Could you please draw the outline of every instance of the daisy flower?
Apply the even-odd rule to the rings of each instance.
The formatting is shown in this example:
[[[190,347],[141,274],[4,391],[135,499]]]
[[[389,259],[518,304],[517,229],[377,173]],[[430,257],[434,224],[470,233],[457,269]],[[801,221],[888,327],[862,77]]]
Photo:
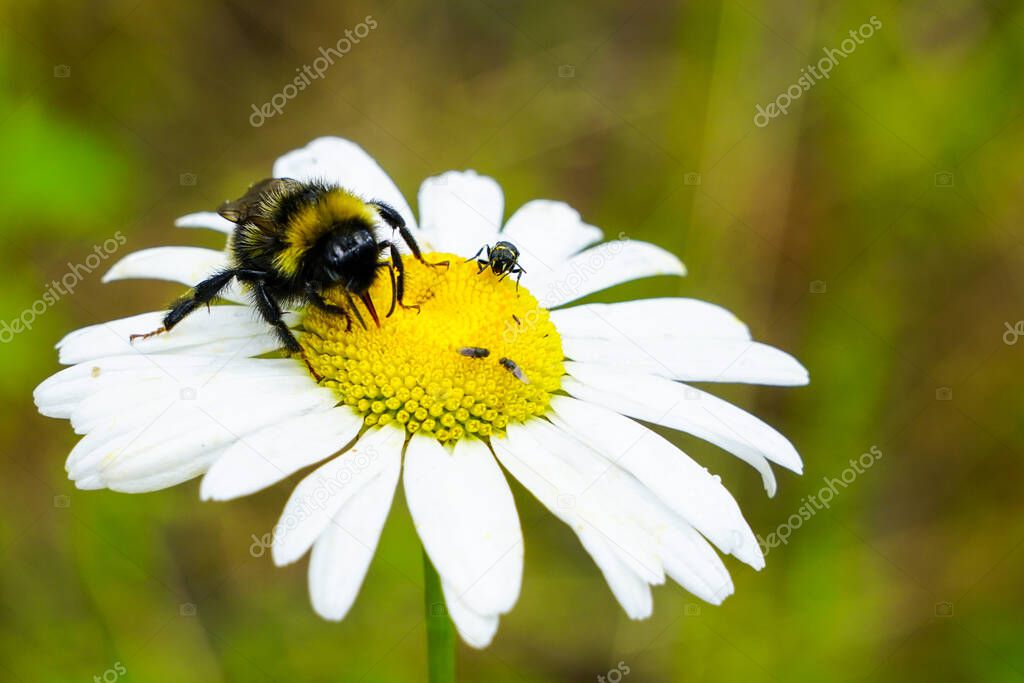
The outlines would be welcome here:
[[[720,552],[760,570],[765,559],[736,502],[718,477],[638,420],[686,432],[717,445],[756,467],[770,496],[776,489],[772,463],[800,473],[802,463],[792,444],[769,424],[687,382],[736,382],[777,385],[806,385],[809,375],[791,355],[752,340],[746,325],[718,306],[692,299],[671,298],[566,306],[581,297],[633,279],[686,272],[677,258],[659,247],[623,237],[609,241],[565,203],[536,199],[517,209],[503,225],[503,194],[496,181],[471,171],[447,173],[425,180],[418,194],[419,219],[381,167],[355,143],[324,137],[277,160],[273,176],[332,182],[397,208],[432,261],[449,260],[448,270],[408,259],[406,303],[376,326],[345,328],[343,317],[311,309],[286,316],[320,382],[300,358],[283,356],[273,331],[256,317],[239,287],[224,292],[225,304],[198,311],[169,333],[130,343],[130,335],[159,327],[162,310],[76,330],[57,344],[63,369],[36,388],[35,400],[41,414],[69,420],[81,438],[68,457],[66,469],[78,488],[136,492],[160,490],[201,476],[201,499],[223,501],[258,492],[306,468],[273,532],[272,557],[281,566],[310,554],[308,578],[313,609],[327,619],[341,620],[350,609],[367,572],[400,478],[417,532],[440,579],[449,614],[465,643],[485,647],[519,596],[524,556],[523,537],[507,475],[511,475],[577,535],[629,617],[639,620],[652,614],[651,587],[670,579],[709,603],[720,604],[734,589]],[[151,277],[192,286],[227,264],[227,252],[175,245],[132,253],[113,266],[104,281]],[[525,272],[519,285],[470,260],[483,247],[500,241],[516,245]],[[235,226],[213,212],[183,216],[176,225],[231,233]],[[379,310],[389,309],[391,283],[381,277],[369,292]],[[486,357],[459,353],[466,348],[488,349]]]

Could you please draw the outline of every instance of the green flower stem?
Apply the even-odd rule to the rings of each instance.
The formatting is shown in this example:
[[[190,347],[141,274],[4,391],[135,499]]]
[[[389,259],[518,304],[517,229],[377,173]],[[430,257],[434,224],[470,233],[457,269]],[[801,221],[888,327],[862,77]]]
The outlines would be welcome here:
[[[424,591],[426,624],[428,648],[428,679],[430,683],[455,683],[455,655],[456,635],[445,604],[439,575],[424,550],[423,556],[424,570]]]

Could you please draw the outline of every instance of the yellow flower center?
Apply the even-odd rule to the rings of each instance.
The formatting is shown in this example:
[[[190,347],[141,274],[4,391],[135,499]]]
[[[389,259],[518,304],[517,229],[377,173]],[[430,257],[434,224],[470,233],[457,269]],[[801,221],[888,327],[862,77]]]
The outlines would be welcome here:
[[[344,316],[309,306],[303,324],[306,333],[299,339],[311,367],[324,378],[322,384],[336,390],[343,401],[363,415],[367,425],[395,424],[409,431],[434,435],[440,442],[453,442],[469,434],[481,437],[500,436],[509,422],[522,422],[545,413],[564,373],[561,340],[547,312],[524,287],[517,288],[513,278],[498,279],[489,268],[479,274],[477,265],[452,254],[436,253],[424,256],[428,263],[449,262],[449,267],[428,265],[406,256],[404,306],[396,306],[393,315],[386,317],[392,301],[392,282],[383,269],[369,292],[381,320],[378,328],[362,303],[358,303],[366,328],[354,319],[349,329]],[[324,296],[332,303],[351,311],[343,292]]]

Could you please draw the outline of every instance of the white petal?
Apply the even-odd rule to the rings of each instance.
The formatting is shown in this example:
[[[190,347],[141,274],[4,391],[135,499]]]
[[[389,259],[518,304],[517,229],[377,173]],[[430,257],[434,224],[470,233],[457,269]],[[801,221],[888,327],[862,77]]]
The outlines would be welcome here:
[[[156,418],[138,422],[138,427],[123,431],[117,425],[118,416],[112,416],[110,430],[105,426],[89,434],[88,439],[97,434],[96,446],[90,452],[69,455],[69,476],[76,481],[98,473],[111,489],[120,490],[134,482],[184,467],[204,459],[210,452],[228,447],[244,436],[264,427],[303,413],[326,409],[337,401],[329,390],[322,390],[311,381],[303,388],[296,390],[291,379],[283,379],[281,385],[265,382],[259,390],[219,378],[200,389],[194,398],[179,398],[176,391],[163,408],[158,401],[154,402]]]
[[[800,473],[802,466],[799,456],[789,441],[775,430],[752,415],[703,391],[658,377],[615,372],[603,366],[568,362],[565,367],[572,377],[563,378],[563,389],[576,397],[649,422],[660,424],[692,434],[719,446],[754,466],[761,473],[769,496],[774,494],[775,482],[768,460]]]
[[[562,305],[609,287],[637,279],[659,275],[685,275],[685,268],[678,258],[661,248],[645,242],[625,240],[604,243],[580,253],[560,264],[553,272],[540,274],[536,278],[529,272],[524,279],[542,307],[549,308]]]
[[[191,458],[169,467],[159,469],[145,475],[118,478],[111,481],[104,477],[102,473],[75,481],[76,489],[98,489],[106,487],[113,491],[124,493],[143,493],[161,490],[172,487],[190,480],[203,474],[224,452],[224,448],[198,452]]]
[[[275,564],[282,566],[298,560],[318,538],[344,504],[401,456],[405,433],[391,426],[366,432],[352,448],[317,469],[298,484],[288,501],[280,519],[274,530],[272,553]]]
[[[175,222],[175,226],[181,228],[195,228],[208,229],[227,234],[231,234],[237,226],[235,224],[225,219],[215,212],[197,212],[180,217]]]
[[[663,550],[662,558],[666,573],[682,586],[705,601],[717,605],[734,592],[734,586],[728,571],[717,554],[707,541],[695,530],[674,525],[664,533],[662,546]]]
[[[487,647],[492,641],[496,633],[499,622],[499,615],[482,615],[472,610],[464,601],[460,599],[458,591],[446,582],[442,582],[442,587],[448,612],[458,632],[464,641],[472,647],[479,649]]]
[[[186,246],[166,246],[146,249],[130,253],[113,265],[103,278],[103,282],[135,278],[151,278],[183,283],[192,286],[201,281],[213,273],[228,268],[228,258],[225,252],[205,248]]]
[[[623,398],[648,407],[648,413],[657,413],[657,419],[639,418],[685,431],[720,445],[729,450],[728,443],[736,447],[731,451],[742,457],[737,451],[758,451],[767,459],[797,473],[802,473],[802,461],[792,443],[776,430],[753,415],[711,394],[687,385],[657,377],[624,372],[592,364],[567,362],[566,369],[575,378],[592,385],[610,387],[620,392]],[[690,425],[686,428],[673,426],[672,422]]]
[[[650,609],[640,610],[637,605],[646,605],[647,590],[637,591],[632,576],[624,576],[619,564],[645,583],[662,583],[663,576],[653,578],[644,574],[646,566],[658,563],[675,580],[699,597],[716,604],[732,593],[732,582],[721,561],[703,538],[682,518],[673,512],[636,478],[557,427],[538,421],[524,428],[537,442],[565,459],[586,483],[583,495],[573,501],[572,507],[578,508],[582,516],[587,516],[588,499],[593,499],[612,518],[628,525],[633,539],[631,547],[625,546],[607,522],[583,526],[585,531],[592,532],[586,539],[581,532],[581,539],[596,549],[604,548],[613,553],[618,561],[603,568],[609,581],[626,582],[612,588],[623,600],[624,607],[638,618],[648,615]],[[764,563],[757,542],[751,542],[752,549],[744,548],[736,554],[759,569]],[[637,547],[652,554],[638,563]],[[629,598],[641,602],[631,604]]]
[[[171,378],[152,379],[144,379],[124,385],[108,386],[90,394],[75,406],[70,416],[73,427],[77,433],[91,435],[78,444],[75,449],[83,449],[87,444],[102,436],[110,437],[140,429],[153,421],[173,403],[181,399],[183,387]]]
[[[258,318],[254,310],[243,306],[222,305],[200,308],[182,321],[170,331],[145,339],[130,340],[131,335],[148,333],[160,327],[165,313],[151,312],[82,328],[67,335],[57,345],[60,363],[75,364],[111,356],[139,354],[159,354],[169,351],[186,349],[197,355],[216,355],[217,350],[231,349],[241,356],[256,355],[269,344],[267,323]],[[295,325],[298,319],[295,314],[286,314],[285,321]],[[226,340],[233,340],[231,345],[218,344]],[[233,356],[224,356],[223,362],[230,360]]]
[[[77,430],[88,435],[74,447],[68,461],[70,471],[83,465],[84,453],[96,450],[116,437],[141,433],[160,419],[171,419],[178,415],[163,416],[174,406],[181,415],[183,423],[200,419],[234,421],[236,413],[243,414],[251,403],[264,404],[269,393],[279,402],[284,417],[290,409],[298,413],[322,404],[326,410],[337,401],[329,389],[318,387],[310,377],[295,374],[274,376],[259,374],[245,377],[226,370],[218,373],[196,373],[184,383],[173,377],[146,377],[125,385],[113,384],[88,395],[72,410],[71,419]]]
[[[380,473],[341,507],[313,546],[308,572],[311,601],[316,612],[328,620],[339,621],[348,613],[360,589],[374,554],[392,502],[401,468],[401,458],[388,458],[386,465]]]
[[[609,304],[588,304],[552,311],[551,318],[562,336],[608,339],[614,340],[629,339],[711,337],[724,339],[751,340],[749,329],[727,309],[701,300],[682,298],[652,298]]]
[[[273,361],[252,362],[247,360],[226,364],[219,358],[220,366],[176,367],[173,374],[158,366],[140,367],[137,372],[109,371],[54,388],[81,392],[82,397],[71,411],[70,417],[78,429],[89,434],[73,450],[69,462],[76,462],[75,452],[94,449],[114,437],[147,428],[173,406],[184,413],[180,418],[186,422],[202,418],[229,423],[245,413],[249,404],[267,404],[266,397],[272,395],[283,411],[294,410],[301,412],[318,405],[329,407],[338,401],[330,390],[319,386],[293,360],[282,366]]]
[[[562,343],[566,357],[578,361],[608,365],[632,372],[657,375],[676,380],[702,382],[739,382],[757,384],[792,386],[806,385],[809,381],[807,372],[797,360],[781,350],[756,342],[725,339],[694,338],[608,339],[564,337]]]
[[[513,425],[508,428],[506,438],[492,438],[492,447],[504,467],[514,476],[552,513],[571,527],[606,577],[616,597],[631,616],[640,618],[649,613],[644,597],[648,583],[660,583],[664,580],[652,541],[609,493],[605,481],[586,477],[559,457],[560,453],[550,443],[542,443],[533,433],[532,425]]]
[[[192,346],[171,348],[165,352],[169,355],[191,355],[196,354],[212,356],[227,359],[253,357],[261,356],[282,349],[281,339],[273,332],[269,326],[265,326],[265,330],[248,337],[241,337],[213,340]],[[158,339],[154,337],[147,340],[138,340],[135,345],[140,345]],[[295,333],[300,339],[303,333]],[[154,352],[147,349],[146,353],[153,354]]]
[[[632,474],[666,505],[711,540],[724,552],[733,554],[754,567],[764,566],[755,537],[734,499],[721,482],[674,445],[641,424],[607,409],[567,397],[552,397],[553,420],[611,462]]]
[[[105,488],[105,485],[99,476],[94,476],[89,478],[80,480],[75,482],[76,489],[84,490],[99,490]]]
[[[607,540],[591,528],[583,528],[579,533],[580,540],[599,568],[617,600],[631,619],[637,620],[649,618],[653,611],[653,601],[649,585],[639,577],[623,562]]]
[[[545,200],[534,200],[525,204],[510,217],[498,238],[510,241],[521,251],[520,263],[531,275],[536,268],[538,275],[543,275],[545,271],[552,273],[563,261],[586,247],[603,239],[602,230],[582,222],[579,212],[564,202]]]
[[[107,378],[103,377],[105,364],[108,368],[110,363],[89,365],[83,364],[66,368],[52,375],[39,384],[33,391],[33,400],[39,412],[44,416],[64,419],[68,419],[79,404],[90,395],[103,388],[99,381],[101,377],[108,386]]]
[[[349,408],[344,406],[322,412],[307,414],[261,430],[235,443],[209,470],[202,481],[200,495],[203,500],[227,500],[250,494],[273,485],[297,471],[330,456],[348,444],[359,433],[363,420]]]
[[[130,391],[148,381],[173,380],[179,383],[178,389],[201,387],[217,376],[251,379],[283,377],[310,377],[300,360],[288,359],[257,359],[165,354],[149,355],[133,353],[129,355],[108,356],[77,364],[52,375],[35,389],[34,398],[41,413],[50,417],[69,418],[82,401],[100,392],[114,388]]]
[[[92,395],[117,383],[125,383],[117,379],[118,374],[123,378],[126,373],[120,368],[128,357],[121,356],[103,359],[94,363],[84,363],[65,368],[44,380],[33,390],[33,399],[40,413],[49,417],[68,419],[80,403]]]
[[[348,140],[335,137],[322,137],[312,141],[305,147],[288,153],[277,160],[273,168],[273,176],[279,178],[289,177],[298,180],[319,180],[336,184],[358,194],[365,200],[380,200],[396,208],[412,231],[417,230],[415,218],[408,204],[396,185],[380,166],[362,147]]]
[[[524,428],[546,451],[569,466],[576,476],[573,506],[579,509],[580,516],[610,542],[624,563],[648,583],[664,584],[665,578],[655,541],[647,532],[660,522],[652,517],[650,505],[642,501],[652,496],[636,479],[610,464],[592,449],[559,427],[542,420],[534,420]]]
[[[195,247],[158,247],[130,253],[113,265],[101,280],[105,283],[118,280],[133,279],[153,279],[177,282],[191,288],[213,274],[229,267],[228,259],[225,252]],[[233,281],[219,295],[226,300],[241,303],[247,300],[238,283]]]
[[[479,175],[473,171],[450,171],[438,176],[427,178],[422,184],[419,193],[419,207],[422,231],[435,249],[469,257],[486,244],[492,244],[496,241],[503,214],[504,197],[501,188],[492,178]]]
[[[473,612],[488,615],[503,613],[511,609],[519,595],[523,564],[523,541],[518,517],[509,487],[486,445],[475,439],[460,440],[452,453],[431,437],[413,436],[406,452],[403,482],[410,512],[425,549],[439,574]]]

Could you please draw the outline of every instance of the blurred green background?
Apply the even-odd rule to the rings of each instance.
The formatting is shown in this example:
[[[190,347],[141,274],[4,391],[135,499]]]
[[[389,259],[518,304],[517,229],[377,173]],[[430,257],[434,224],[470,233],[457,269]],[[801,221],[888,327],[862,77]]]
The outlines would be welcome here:
[[[771,553],[760,574],[729,559],[738,591],[720,608],[703,605],[674,584],[656,589],[654,618],[630,623],[572,534],[519,487],[514,487],[527,539],[523,594],[489,649],[459,651],[460,674],[467,681],[596,681],[623,662],[633,681],[1024,680],[1021,354],[1024,346],[1022,207],[1024,8],[1014,2],[583,2],[573,4],[522,2],[77,2],[0,2],[0,185],[1,321],[12,321],[95,247],[121,230],[128,251],[163,244],[220,245],[214,233],[174,230],[174,217],[214,206],[267,173],[275,157],[326,133],[355,139],[380,161],[413,203],[421,179],[451,168],[473,168],[497,178],[505,189],[507,213],[533,197],[565,199],[595,225],[667,247],[685,259],[690,277],[637,282],[591,298],[604,301],[654,295],[689,295],[726,305],[749,324],[756,338],[793,352],[811,371],[812,385],[801,389],[722,387],[719,393],[766,419],[792,439],[807,463],[803,478],[781,471],[777,498],[766,499],[758,475],[738,460],[696,439],[672,437],[725,480],[757,533],[766,537],[873,445],[884,455]],[[30,390],[57,367],[53,344],[66,332],[86,324],[159,308],[181,290],[161,282],[99,284],[106,263],[2,348],[0,577],[0,679],[18,681],[411,681],[423,678],[425,655],[419,547],[400,492],[366,583],[352,613],[339,625],[320,620],[309,607],[304,562],[282,570],[248,552],[254,538],[271,530],[294,481],[231,504],[199,503],[197,482],[145,496],[74,490],[62,464],[75,439],[68,424],[36,415]],[[253,105],[259,106],[370,14],[379,26],[263,126],[249,125]],[[874,15],[882,26],[767,126],[756,126],[753,116]]]

